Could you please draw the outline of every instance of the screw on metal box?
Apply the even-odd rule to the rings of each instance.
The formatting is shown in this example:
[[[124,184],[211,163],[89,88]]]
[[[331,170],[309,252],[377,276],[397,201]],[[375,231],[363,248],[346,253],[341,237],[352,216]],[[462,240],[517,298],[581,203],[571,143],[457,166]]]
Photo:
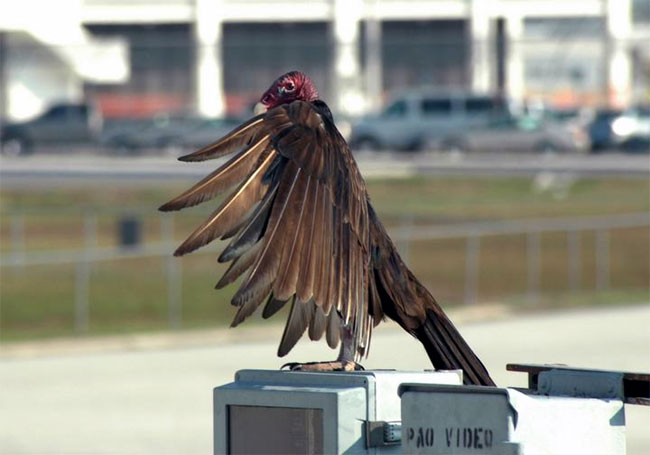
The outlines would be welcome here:
[[[384,421],[368,421],[366,424],[366,446],[370,448],[373,447],[379,447],[401,444],[401,421],[395,421],[388,422]]]

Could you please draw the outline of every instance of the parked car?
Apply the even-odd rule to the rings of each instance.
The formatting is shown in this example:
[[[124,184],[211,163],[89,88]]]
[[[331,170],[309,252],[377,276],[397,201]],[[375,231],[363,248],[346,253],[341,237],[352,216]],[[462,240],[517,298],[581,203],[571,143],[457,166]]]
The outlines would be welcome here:
[[[129,155],[151,152],[160,152],[177,155],[200,148],[215,141],[242,123],[242,119],[229,117],[223,118],[205,118],[189,115],[180,115],[160,115],[147,119],[125,119],[107,122],[106,127],[101,139],[102,147],[109,153]]]
[[[485,125],[454,132],[441,139],[437,148],[444,150],[465,151],[551,152],[582,152],[587,150],[589,145],[588,139],[584,131],[567,123],[526,116],[520,117],[509,115],[505,115],[498,117],[494,117]]]
[[[353,127],[350,139],[352,149],[374,149],[418,150],[431,148],[451,131],[459,131],[485,125],[496,115],[502,115],[509,110],[505,100],[498,97],[461,92],[451,92],[419,91],[408,92],[392,101],[382,113],[364,118]]]
[[[601,109],[595,112],[594,116],[588,127],[593,152],[608,149],[619,149],[629,151],[650,151],[650,106],[633,106],[627,109]]]
[[[101,146],[111,152],[127,155],[140,154],[150,151],[164,151],[174,155],[180,153],[186,131],[193,128],[200,120],[194,116],[161,114],[147,119],[133,119],[116,121],[108,124],[101,138]]]
[[[227,118],[210,118],[202,120],[186,130],[180,142],[184,149],[193,150],[198,149],[214,142],[238,126],[243,123],[242,119],[226,117]]]
[[[98,139],[102,126],[102,118],[98,111],[90,104],[75,104],[66,103],[53,105],[41,115],[28,121],[5,124],[0,137],[1,150],[4,155],[17,156],[31,153],[37,148],[42,146],[63,145],[75,145],[92,144]]]
[[[580,121],[583,116],[581,110],[576,108],[571,109],[545,108],[543,112],[543,115],[548,118],[561,122],[576,122]]]
[[[592,151],[597,151],[615,147],[614,146],[612,131],[612,124],[622,113],[622,111],[617,109],[598,109],[595,113],[588,127],[588,132],[591,144]]]
[[[650,152],[650,106],[636,106],[624,111],[611,122],[612,141],[613,145],[620,149],[627,151],[637,151]]]

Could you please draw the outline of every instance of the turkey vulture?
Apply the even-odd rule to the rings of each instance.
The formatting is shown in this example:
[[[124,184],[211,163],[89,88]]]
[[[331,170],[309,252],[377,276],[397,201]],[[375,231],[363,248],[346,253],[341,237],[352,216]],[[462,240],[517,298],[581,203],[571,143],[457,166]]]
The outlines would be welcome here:
[[[215,211],[173,253],[179,257],[218,239],[231,239],[218,258],[218,262],[230,262],[229,267],[216,286],[220,288],[245,275],[231,302],[238,309],[231,326],[237,326],[264,302],[262,318],[269,318],[290,301],[291,308],[278,351],[279,357],[287,354],[307,329],[311,340],[318,340],[324,335],[331,349],[342,345],[337,361],[298,365],[302,370],[352,369],[358,366],[357,361],[368,353],[372,328],[388,316],[423,343],[435,369],[463,369],[465,384],[494,385],[485,367],[464,340],[432,296],[405,265],[372,207],[363,179],[347,144],[335,126],[329,107],[320,99],[312,82],[304,73],[293,71],[279,77],[262,96],[261,103],[266,109],[211,145],[182,157],[180,161],[199,161],[233,155],[227,162],[182,194],[160,207],[161,211],[172,211],[196,205],[231,190]]]

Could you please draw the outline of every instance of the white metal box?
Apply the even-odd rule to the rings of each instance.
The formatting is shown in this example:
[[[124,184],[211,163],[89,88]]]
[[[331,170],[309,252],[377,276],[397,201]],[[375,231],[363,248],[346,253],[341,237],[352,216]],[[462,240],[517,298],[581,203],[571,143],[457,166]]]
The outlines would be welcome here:
[[[462,384],[462,374],[458,371],[424,372],[372,371],[317,373],[259,370],[243,370],[236,373],[234,382],[214,389],[214,454],[318,454],[396,454],[400,453],[400,400],[397,391],[401,384],[409,382],[428,384]]]
[[[512,389],[487,387],[420,385],[412,384],[402,386],[400,390],[402,402],[402,454],[437,454],[546,455],[569,454],[612,455],[625,453],[625,419],[623,402],[617,398],[584,398],[531,394]]]

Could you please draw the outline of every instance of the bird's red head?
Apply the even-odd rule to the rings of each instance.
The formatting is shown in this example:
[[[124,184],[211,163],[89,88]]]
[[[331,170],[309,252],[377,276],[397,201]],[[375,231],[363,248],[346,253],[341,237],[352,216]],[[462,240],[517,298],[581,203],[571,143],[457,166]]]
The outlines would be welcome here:
[[[318,99],[318,93],[311,79],[305,74],[299,71],[291,71],[279,77],[263,95],[260,101],[268,110],[279,105],[290,103],[296,100],[311,101]]]

